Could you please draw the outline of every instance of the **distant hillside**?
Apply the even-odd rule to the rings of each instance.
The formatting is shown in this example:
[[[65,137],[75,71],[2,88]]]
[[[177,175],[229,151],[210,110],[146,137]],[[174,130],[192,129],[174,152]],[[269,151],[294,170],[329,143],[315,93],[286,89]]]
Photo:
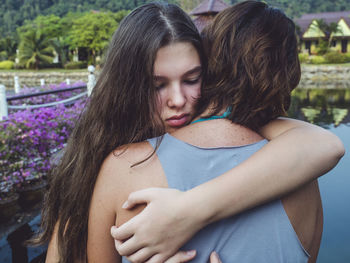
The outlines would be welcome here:
[[[92,10],[102,10],[115,12],[123,9],[130,10],[142,4],[154,1],[152,0],[68,0],[70,1],[62,0],[0,0],[0,39],[8,35],[14,35],[17,27],[23,24],[24,20],[33,20],[40,14],[44,15],[53,14],[60,16],[62,16],[70,12],[82,12]],[[350,0],[268,0],[265,2],[282,9],[290,16],[295,18],[304,13],[346,10],[350,10]],[[169,0],[168,2],[178,3],[187,9],[192,7],[191,5],[196,4],[198,0]],[[226,2],[233,4],[241,1],[231,0],[226,0]]]
[[[70,1],[64,0],[0,0],[0,38],[9,35],[13,35],[17,27],[23,24],[24,20],[34,20],[39,15],[43,15],[54,14],[59,16],[63,16],[69,12],[83,12],[93,10],[97,10],[117,12],[123,9],[126,10],[130,10],[138,6],[148,2],[152,2],[152,0],[68,0]],[[176,2],[175,1],[167,1],[169,2]]]

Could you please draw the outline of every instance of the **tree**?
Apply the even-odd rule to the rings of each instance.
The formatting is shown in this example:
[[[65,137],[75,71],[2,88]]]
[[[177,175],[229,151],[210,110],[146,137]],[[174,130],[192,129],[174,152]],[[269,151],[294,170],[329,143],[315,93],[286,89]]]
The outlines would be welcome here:
[[[89,12],[74,21],[68,37],[69,46],[71,50],[75,50],[77,48],[85,48],[88,52],[88,59],[90,63],[95,63],[96,56],[102,53],[102,52],[108,45],[110,39],[113,33],[119,25],[115,19],[112,13]]]
[[[54,50],[50,43],[50,40],[43,34],[39,31],[32,30],[27,32],[21,36],[21,41],[19,45],[19,55],[20,63],[26,67],[26,68],[30,68],[39,69],[39,66],[46,63],[52,63],[53,59],[53,52]]]
[[[71,29],[73,22],[73,17],[70,12],[66,17],[62,18],[55,15],[49,15],[45,16],[41,15],[36,18],[35,20],[31,21],[25,21],[24,25],[17,29],[19,35],[22,35],[29,31],[35,30],[39,32],[47,38],[49,39],[51,45],[59,56],[61,63],[65,64],[67,60],[68,48],[67,39],[66,41],[68,31]],[[79,14],[75,14],[74,17],[75,18],[79,16]]]
[[[191,11],[203,1],[201,0],[179,0],[177,1],[181,8],[187,12],[190,12]]]
[[[318,52],[316,53],[323,54],[327,53],[329,49],[331,46],[334,34],[338,33],[342,33],[342,31],[338,24],[338,23],[333,22],[329,24],[327,23],[322,19],[315,19],[316,23],[311,25],[315,26],[325,34],[325,39],[320,38],[319,41]]]
[[[338,33],[342,33],[342,31],[338,24],[339,23],[333,22],[329,24],[327,23],[322,19],[317,19],[316,22],[317,27],[325,34],[326,40],[328,43],[328,48],[330,47],[333,39],[334,34]]]
[[[16,55],[17,43],[15,39],[11,37],[6,37],[0,40],[0,61],[3,60],[12,60],[14,61]]]

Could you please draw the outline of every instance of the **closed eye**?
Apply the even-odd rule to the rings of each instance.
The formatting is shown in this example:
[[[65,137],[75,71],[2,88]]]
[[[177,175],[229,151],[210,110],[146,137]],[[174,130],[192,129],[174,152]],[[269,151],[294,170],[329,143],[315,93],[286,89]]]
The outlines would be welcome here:
[[[191,85],[195,85],[195,84],[199,83],[199,82],[201,79],[201,77],[199,77],[195,79],[190,79],[184,80],[184,83]]]

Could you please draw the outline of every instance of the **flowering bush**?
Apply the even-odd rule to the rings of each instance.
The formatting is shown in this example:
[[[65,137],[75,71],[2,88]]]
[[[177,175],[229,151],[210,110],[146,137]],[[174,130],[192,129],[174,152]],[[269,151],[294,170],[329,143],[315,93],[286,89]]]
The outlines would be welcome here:
[[[63,148],[74,126],[75,121],[84,107],[85,99],[78,101],[72,105],[68,106],[61,104],[55,107],[32,109],[17,111],[10,111],[8,119],[0,123],[0,182],[1,192],[6,193],[5,189],[9,189],[11,184],[18,188],[31,181],[39,180],[44,177],[50,171],[51,167],[50,159],[53,154]],[[59,94],[54,98],[50,95],[44,95],[49,99],[58,101],[68,95],[72,96],[72,93],[68,94]],[[42,104],[38,102],[44,99],[34,98],[36,104]],[[27,104],[33,104],[33,101],[26,99]],[[4,197],[0,195],[0,200]],[[47,100],[41,103],[47,103]]]

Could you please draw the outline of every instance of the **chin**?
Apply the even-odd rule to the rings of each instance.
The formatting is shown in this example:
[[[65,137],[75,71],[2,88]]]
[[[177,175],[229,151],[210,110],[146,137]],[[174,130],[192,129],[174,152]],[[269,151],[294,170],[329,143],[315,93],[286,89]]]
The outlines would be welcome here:
[[[166,130],[167,133],[171,133],[176,131],[181,128],[182,128],[182,126],[180,127],[167,127]]]

